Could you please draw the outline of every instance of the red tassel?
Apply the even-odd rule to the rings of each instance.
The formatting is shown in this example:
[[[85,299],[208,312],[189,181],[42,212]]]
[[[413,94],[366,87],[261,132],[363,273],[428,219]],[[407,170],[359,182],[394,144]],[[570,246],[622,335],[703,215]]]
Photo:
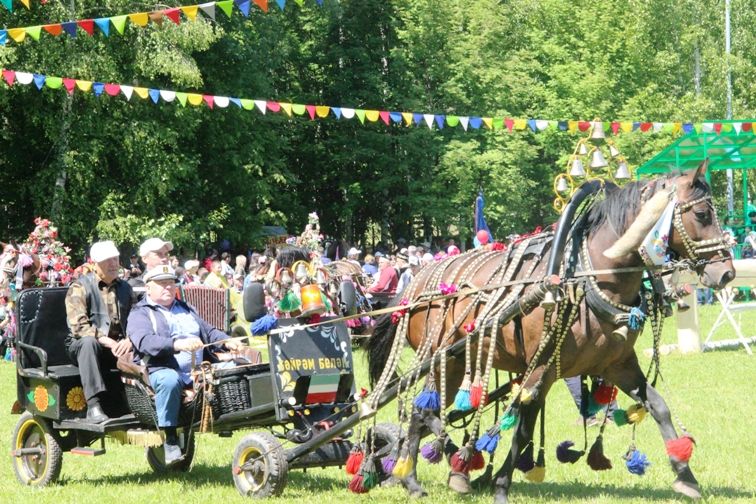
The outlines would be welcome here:
[[[473,455],[470,461],[470,470],[472,471],[476,470],[480,470],[484,468],[486,464],[482,453],[476,450]]]
[[[476,374],[471,387],[470,392],[470,402],[473,409],[477,409],[483,401],[483,389],[481,380],[480,376]]]
[[[598,404],[605,405],[610,403],[616,399],[617,395],[617,388],[611,385],[602,384],[594,391],[593,396],[594,401]]]
[[[361,494],[369,492],[364,486],[363,481],[363,476],[360,474],[355,474],[348,486],[349,490],[357,494]]]
[[[471,462],[470,447],[463,447],[463,448],[454,453],[451,458],[450,463],[451,468],[453,472],[463,473],[466,474],[470,472],[471,466]]]
[[[666,451],[669,456],[679,462],[686,462],[690,460],[695,442],[693,438],[688,435],[685,435],[677,439],[666,441]]]
[[[353,475],[357,474],[359,470],[364,458],[364,454],[361,450],[357,449],[353,449],[350,454],[347,460],[345,469],[347,474]],[[350,486],[351,489],[351,483]]]

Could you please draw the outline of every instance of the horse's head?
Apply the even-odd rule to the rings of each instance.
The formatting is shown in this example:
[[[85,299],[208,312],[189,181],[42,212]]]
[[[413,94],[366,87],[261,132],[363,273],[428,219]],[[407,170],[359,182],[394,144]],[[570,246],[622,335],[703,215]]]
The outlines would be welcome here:
[[[696,262],[696,271],[701,281],[705,286],[720,289],[736,277],[730,253],[730,246],[719,223],[711,198],[711,190],[704,177],[708,166],[708,159],[697,168],[674,178],[677,203],[675,209],[669,247],[680,256]]]

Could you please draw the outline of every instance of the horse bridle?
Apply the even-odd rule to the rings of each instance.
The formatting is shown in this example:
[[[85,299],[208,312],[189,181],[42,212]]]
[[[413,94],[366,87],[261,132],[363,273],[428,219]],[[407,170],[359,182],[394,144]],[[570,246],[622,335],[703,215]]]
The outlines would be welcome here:
[[[721,228],[715,211],[713,207],[712,199],[709,195],[697,199],[685,202],[677,202],[675,206],[672,222],[674,228],[680,236],[689,259],[696,262],[701,261],[701,254],[713,252],[722,252],[730,249],[730,246],[722,234],[717,238],[702,240],[694,240],[686,230],[682,218],[683,214],[697,205],[705,202],[711,208],[714,223],[721,232]]]

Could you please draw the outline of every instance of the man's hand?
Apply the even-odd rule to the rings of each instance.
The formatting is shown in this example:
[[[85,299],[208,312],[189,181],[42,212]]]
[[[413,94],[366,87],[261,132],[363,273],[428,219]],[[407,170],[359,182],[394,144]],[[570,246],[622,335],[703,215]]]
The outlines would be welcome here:
[[[132,343],[128,338],[124,338],[115,342],[115,345],[110,348],[114,356],[118,358],[124,356],[132,350]]]
[[[193,351],[201,348],[205,345],[200,338],[193,337],[191,338],[184,338],[175,340],[173,344],[174,350],[178,352],[183,351]]]
[[[117,343],[116,340],[106,336],[104,336],[97,339],[98,343],[104,347],[104,348],[113,349]]]
[[[244,345],[240,339],[231,338],[229,339],[223,341],[223,342],[227,349],[234,352],[241,350]]]

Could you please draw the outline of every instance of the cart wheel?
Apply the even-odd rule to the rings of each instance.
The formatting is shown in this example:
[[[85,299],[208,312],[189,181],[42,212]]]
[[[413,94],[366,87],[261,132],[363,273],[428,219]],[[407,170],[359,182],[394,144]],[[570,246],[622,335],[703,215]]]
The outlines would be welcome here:
[[[42,487],[56,481],[59,477],[62,465],[62,451],[60,445],[53,435],[48,422],[44,419],[25,412],[18,421],[13,433],[11,451],[12,449],[13,466],[16,477],[21,484],[37,487]]]
[[[235,449],[232,468],[233,477],[236,488],[242,496],[248,496],[254,498],[264,498],[281,494],[287,482],[288,464],[283,450],[278,440],[268,432],[255,432],[244,437],[239,443]]]
[[[399,426],[391,423],[379,423],[367,431],[367,441],[373,444],[376,454],[381,458],[389,454],[399,441],[401,434]],[[382,482],[391,478],[391,474],[385,475],[380,471]]]
[[[192,431],[188,439],[185,438],[186,434],[180,434],[185,440],[184,446],[182,447],[183,459],[169,466],[165,465],[165,457],[163,445],[146,448],[146,456],[148,463],[154,472],[158,474],[162,474],[172,472],[187,472],[190,468],[194,457],[196,444],[195,433]]]

